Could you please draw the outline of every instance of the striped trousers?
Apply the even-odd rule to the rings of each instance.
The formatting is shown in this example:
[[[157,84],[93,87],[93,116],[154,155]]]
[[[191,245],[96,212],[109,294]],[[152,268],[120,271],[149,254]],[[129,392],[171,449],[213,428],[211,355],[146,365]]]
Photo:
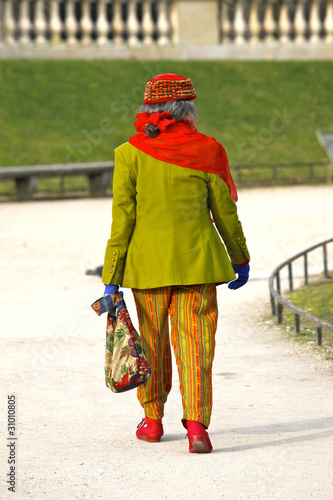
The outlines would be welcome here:
[[[172,368],[168,318],[170,315],[171,336],[171,342],[174,352],[178,371],[183,410],[183,417],[182,421],[185,427],[187,419],[200,422],[208,429],[212,408],[212,366],[214,354],[218,313],[215,284],[205,284],[188,286],[169,286],[151,289],[132,289],[138,314],[139,328],[148,361],[152,370],[152,375],[148,381],[138,388],[137,392],[139,401],[142,406],[147,417],[155,419],[163,418],[164,412],[164,406],[172,384]]]

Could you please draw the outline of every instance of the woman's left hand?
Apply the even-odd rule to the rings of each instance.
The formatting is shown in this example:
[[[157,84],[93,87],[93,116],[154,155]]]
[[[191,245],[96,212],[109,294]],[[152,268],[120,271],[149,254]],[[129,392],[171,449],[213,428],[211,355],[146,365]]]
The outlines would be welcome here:
[[[235,290],[243,286],[248,282],[249,276],[249,272],[250,268],[249,264],[243,265],[244,266],[239,266],[232,264],[232,266],[236,274],[238,274],[238,278],[236,280],[232,281],[228,284],[228,288],[231,289]]]

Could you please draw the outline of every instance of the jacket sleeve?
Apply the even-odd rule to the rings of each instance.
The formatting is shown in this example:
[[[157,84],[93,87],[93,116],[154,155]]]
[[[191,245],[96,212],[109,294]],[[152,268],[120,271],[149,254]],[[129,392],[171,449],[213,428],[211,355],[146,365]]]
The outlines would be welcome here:
[[[211,174],[208,184],[208,204],[213,216],[216,227],[226,247],[232,263],[236,265],[247,264],[250,260],[250,255],[246,244],[246,240],[243,232],[241,223],[238,218],[236,203],[232,199],[229,193],[229,189],[221,177],[217,174]]]
[[[118,147],[115,151],[115,165],[113,181],[113,196],[112,215],[111,236],[107,243],[102,276],[102,280],[104,284],[109,284],[122,285],[123,275],[128,247],[135,224],[136,218],[136,182],[134,177],[131,173],[125,160]]]

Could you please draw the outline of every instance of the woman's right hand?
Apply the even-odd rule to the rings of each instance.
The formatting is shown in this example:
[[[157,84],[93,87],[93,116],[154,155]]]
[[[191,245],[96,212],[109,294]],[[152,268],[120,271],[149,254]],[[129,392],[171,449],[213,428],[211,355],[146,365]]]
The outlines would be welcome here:
[[[105,288],[103,296],[105,297],[113,293],[117,293],[119,290],[119,286],[117,285],[112,285],[108,284],[110,285],[105,285]]]

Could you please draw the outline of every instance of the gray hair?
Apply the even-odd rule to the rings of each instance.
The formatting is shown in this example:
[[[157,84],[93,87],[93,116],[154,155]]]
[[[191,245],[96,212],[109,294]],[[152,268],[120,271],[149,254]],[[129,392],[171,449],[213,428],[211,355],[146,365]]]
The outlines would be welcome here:
[[[188,100],[177,100],[175,101],[169,101],[164,103],[146,104],[141,105],[138,110],[138,113],[143,113],[145,112],[149,114],[167,112],[171,113],[170,119],[175,119],[176,121],[187,120],[191,122],[195,127],[198,122],[198,117],[196,111],[192,102]],[[156,137],[160,132],[159,128],[152,124],[147,124],[145,127],[145,134],[149,137]]]

